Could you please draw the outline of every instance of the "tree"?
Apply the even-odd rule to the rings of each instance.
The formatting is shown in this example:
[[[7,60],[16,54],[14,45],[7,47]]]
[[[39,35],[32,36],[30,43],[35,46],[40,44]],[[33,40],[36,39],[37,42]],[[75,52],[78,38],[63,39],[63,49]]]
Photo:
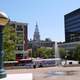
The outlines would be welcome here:
[[[6,25],[3,31],[3,49],[5,54],[4,55],[4,60],[6,61],[15,60],[15,56],[16,42],[16,34],[15,30],[13,26]]]
[[[53,58],[54,56],[54,50],[49,48],[39,48],[37,49],[38,57],[47,58]]]
[[[37,56],[37,47],[36,46],[32,46],[32,57],[36,58]]]
[[[70,60],[75,60],[74,56],[75,57],[74,55],[75,53],[74,54],[75,50],[76,49],[72,49],[68,50],[67,54],[67,58]]]
[[[77,45],[74,52],[74,59],[80,61],[80,45]]]
[[[66,53],[64,48],[59,48],[60,58],[65,59],[65,57]]]

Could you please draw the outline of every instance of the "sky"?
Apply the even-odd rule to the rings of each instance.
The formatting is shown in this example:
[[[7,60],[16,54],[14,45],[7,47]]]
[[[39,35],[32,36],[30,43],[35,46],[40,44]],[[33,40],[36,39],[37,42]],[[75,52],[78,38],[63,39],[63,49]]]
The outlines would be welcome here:
[[[65,34],[64,27],[64,15],[76,9],[80,8],[80,0],[0,0],[0,10],[4,12],[9,16],[10,20],[15,21],[21,22],[28,23],[28,39],[31,39],[29,38],[33,39],[33,36],[35,28],[36,22],[38,23],[38,24],[40,35],[41,40],[44,40],[45,38],[49,38],[54,41],[65,41],[65,36],[64,32]]]

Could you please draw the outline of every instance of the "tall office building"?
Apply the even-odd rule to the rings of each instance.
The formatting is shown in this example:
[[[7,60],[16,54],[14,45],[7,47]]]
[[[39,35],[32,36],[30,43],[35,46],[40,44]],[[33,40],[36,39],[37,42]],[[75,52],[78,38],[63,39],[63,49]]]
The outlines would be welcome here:
[[[65,42],[73,42],[80,41],[80,8],[78,9],[73,11],[69,13],[64,16],[65,22]]]
[[[27,58],[27,50],[28,42],[28,38],[27,34],[28,36],[27,29],[27,25],[28,27],[27,23],[18,22],[14,21],[10,21],[9,25],[10,24],[13,28],[14,26],[14,30],[16,33],[17,39],[16,48],[15,53],[16,51],[16,60],[25,58],[26,56]]]

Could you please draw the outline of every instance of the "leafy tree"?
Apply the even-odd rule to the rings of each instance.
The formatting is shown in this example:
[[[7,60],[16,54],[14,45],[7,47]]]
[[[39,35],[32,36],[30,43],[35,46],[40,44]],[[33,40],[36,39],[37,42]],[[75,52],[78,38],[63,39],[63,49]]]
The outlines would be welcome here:
[[[72,49],[68,50],[67,54],[66,52],[67,56],[67,59],[72,60],[76,60],[80,61],[80,45],[77,45],[75,49]]]
[[[32,58],[32,51],[28,51],[28,56]]]
[[[59,48],[60,58],[65,59],[65,57],[66,53],[64,48]]]
[[[13,26],[6,25],[3,31],[3,49],[5,54],[4,55],[4,60],[7,61],[11,60],[15,60],[15,56],[16,42],[16,35],[15,30]]]
[[[53,49],[45,48],[39,48],[37,49],[38,57],[47,58],[53,58],[54,56],[54,50]]]
[[[80,45],[77,45],[75,50],[74,53],[74,58],[75,60],[79,60],[80,62]]]
[[[67,55],[67,59],[72,60],[74,60],[74,56],[75,58],[74,53],[75,50],[74,49],[70,49],[69,51],[68,49]]]
[[[37,47],[33,47],[32,50],[32,57],[36,58],[37,56]]]
[[[75,50],[73,49],[71,49],[66,52],[67,51],[63,48],[61,48],[59,49],[60,53],[60,57],[63,59],[65,59],[66,56],[66,59],[70,60],[74,60],[74,56],[75,58],[74,54]]]

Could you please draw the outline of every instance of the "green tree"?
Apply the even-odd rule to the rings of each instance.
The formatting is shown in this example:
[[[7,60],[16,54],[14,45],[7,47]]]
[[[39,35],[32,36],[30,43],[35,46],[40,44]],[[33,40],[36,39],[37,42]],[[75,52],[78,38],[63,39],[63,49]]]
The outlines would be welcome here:
[[[13,26],[6,25],[3,31],[3,43],[4,57],[5,62],[6,61],[15,60],[15,56],[16,42],[16,34],[15,30]]]
[[[32,47],[32,57],[36,58],[37,56],[37,48],[36,47]]]
[[[79,60],[80,62],[80,45],[77,45],[74,52],[74,58],[75,60]]]
[[[47,58],[53,58],[54,56],[54,50],[49,48],[39,48],[37,49],[38,57]]]
[[[59,48],[60,58],[65,59],[65,54],[66,56],[65,49],[64,48]]]
[[[74,59],[75,55],[74,57],[75,52],[74,54],[75,49],[70,49],[67,53],[67,58],[70,60],[76,60]]]

